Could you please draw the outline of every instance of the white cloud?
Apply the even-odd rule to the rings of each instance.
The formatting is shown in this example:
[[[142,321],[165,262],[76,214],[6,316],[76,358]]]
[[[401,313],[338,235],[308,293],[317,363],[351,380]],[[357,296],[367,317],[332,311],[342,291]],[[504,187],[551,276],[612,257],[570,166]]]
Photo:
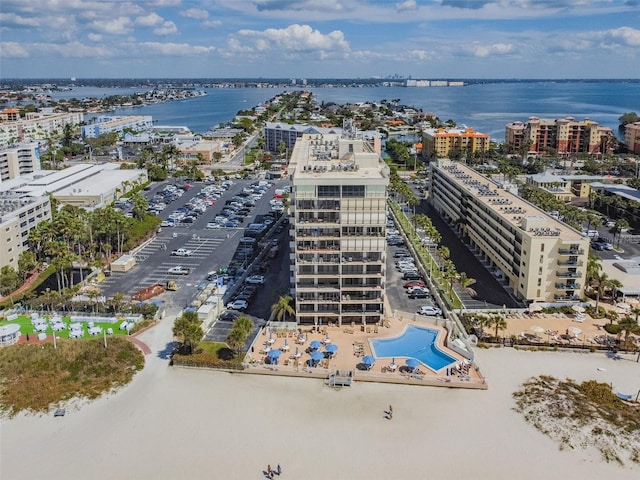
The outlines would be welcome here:
[[[607,43],[619,44],[632,47],[636,47],[640,46],[640,30],[625,26],[618,28],[596,33],[595,37],[601,39]]]
[[[180,12],[180,15],[189,18],[201,20],[206,19],[210,16],[207,10],[195,8],[190,8],[188,9]]]
[[[206,20],[202,22],[201,25],[206,28],[216,28],[221,26],[222,24],[222,22],[218,20]]]
[[[177,33],[178,29],[173,21],[165,21],[162,26],[158,27],[153,30],[154,34],[158,35],[159,36],[165,36]]]
[[[0,42],[0,49],[2,52],[2,56],[6,58],[26,58],[30,56],[29,52],[24,45],[16,42]]]
[[[138,48],[149,51],[151,53],[170,56],[198,56],[198,55],[214,53],[216,51],[215,47],[192,45],[185,43],[155,42],[144,42],[137,45]]]
[[[405,0],[402,2],[396,3],[395,6],[396,10],[400,11],[411,10],[417,10],[418,6],[416,2],[416,0]]]
[[[11,27],[36,27],[40,26],[40,19],[36,17],[32,18],[22,16],[12,13],[4,13],[0,12],[0,23],[4,28]]]
[[[87,38],[91,41],[96,42],[100,42],[103,40],[103,36],[99,34],[93,33],[89,33],[87,36]]]
[[[127,34],[132,31],[132,22],[130,18],[122,16],[109,20],[97,20],[89,24],[89,27],[95,30],[108,34],[120,35]]]
[[[148,13],[148,15],[138,16],[135,21],[136,25],[144,26],[149,27],[161,24],[165,20],[155,12]]]
[[[474,42],[468,49],[470,51],[477,57],[486,57],[492,55],[501,55],[510,53],[513,49],[513,44],[498,43],[487,45],[483,45],[478,42]]]
[[[339,31],[333,31],[326,35],[317,30],[312,29],[309,25],[299,25],[295,24],[283,29],[268,29],[263,31],[249,30],[241,30],[237,32],[238,36],[247,42],[252,43],[254,49],[264,52],[274,50],[284,53],[299,52],[317,52],[323,54],[334,52],[348,52],[350,48],[348,43],[345,39],[343,33]]]

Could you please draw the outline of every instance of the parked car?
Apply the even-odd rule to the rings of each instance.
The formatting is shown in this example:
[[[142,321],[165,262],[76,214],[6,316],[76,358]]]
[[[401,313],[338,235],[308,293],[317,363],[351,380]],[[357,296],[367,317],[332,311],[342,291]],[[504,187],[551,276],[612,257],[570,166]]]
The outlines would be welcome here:
[[[191,270],[191,269],[186,267],[180,266],[176,266],[168,269],[168,273],[174,275],[186,275],[190,274]]]
[[[429,297],[430,295],[428,291],[426,290],[421,289],[417,289],[410,293],[409,296],[410,299],[424,299]]]
[[[227,304],[227,308],[231,310],[245,310],[248,306],[248,304],[246,300],[234,300],[234,301]]]
[[[185,257],[190,256],[194,253],[191,250],[183,248],[179,248],[177,249],[172,251],[171,254],[173,256],[178,256]]]
[[[425,287],[425,286],[424,282],[420,281],[411,281],[404,284],[405,289],[406,288],[409,289],[413,287]]]
[[[423,286],[413,286],[415,287],[410,287],[407,289],[407,293],[412,294],[416,292],[425,292],[429,295],[430,293],[428,289]]]
[[[435,316],[441,316],[443,311],[439,308],[434,306],[426,305],[428,306],[423,306],[418,310],[418,314],[424,315]]]
[[[265,283],[265,277],[262,275],[253,275],[245,279],[245,283],[252,284],[259,284],[261,285]]]

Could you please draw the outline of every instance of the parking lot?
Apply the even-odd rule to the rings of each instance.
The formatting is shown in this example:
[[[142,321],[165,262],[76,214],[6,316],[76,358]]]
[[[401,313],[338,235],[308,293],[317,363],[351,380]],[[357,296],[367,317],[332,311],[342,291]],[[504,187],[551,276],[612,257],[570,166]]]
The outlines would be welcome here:
[[[272,184],[250,210],[243,223],[234,228],[224,227],[213,229],[206,227],[227,206],[226,202],[257,181],[233,179],[233,184],[200,215],[190,223],[175,222],[173,226],[161,227],[153,239],[132,253],[136,259],[136,266],[126,273],[114,272],[101,283],[102,291],[108,297],[120,292],[130,295],[143,288],[156,283],[164,285],[171,279],[177,283],[178,291],[166,292],[158,299],[163,301],[168,311],[175,311],[190,304],[197,295],[199,286],[205,283],[208,272],[229,267],[233,260],[238,258],[237,252],[240,241],[244,236],[245,226],[259,219],[272,210],[270,203],[277,185]],[[247,310],[248,314],[257,318],[268,318],[271,306],[281,289],[275,288],[271,287],[258,289]],[[177,210],[198,197],[207,185],[201,182],[194,184],[157,214],[165,220]],[[252,253],[227,278],[232,291],[236,280],[242,272],[241,267],[246,268],[254,256]],[[167,181],[155,185],[144,194],[150,200],[166,187]],[[188,275],[171,275],[168,270],[178,265],[190,270]],[[263,242],[268,242],[274,234],[273,227],[256,247],[255,254],[259,253]],[[172,256],[171,252],[178,249],[190,250],[190,256]],[[288,290],[288,266],[283,277],[283,294]],[[269,268],[269,280],[280,272],[281,268]],[[281,251],[272,261],[285,259],[285,253]],[[285,237],[286,231],[280,230],[277,236],[278,242]],[[288,243],[283,240],[281,250],[288,249]],[[287,182],[280,180],[278,188]]]

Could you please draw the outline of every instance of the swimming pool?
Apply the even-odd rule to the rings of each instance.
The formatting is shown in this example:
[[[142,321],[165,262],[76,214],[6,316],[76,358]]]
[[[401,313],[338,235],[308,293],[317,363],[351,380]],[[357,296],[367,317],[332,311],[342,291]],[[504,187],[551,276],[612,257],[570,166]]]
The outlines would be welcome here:
[[[373,353],[376,358],[408,357],[417,359],[431,370],[436,371],[457,362],[457,359],[447,354],[438,348],[435,343],[438,334],[438,330],[420,327],[413,325],[408,325],[404,332],[399,336],[393,338],[379,339],[374,339],[370,340]]]

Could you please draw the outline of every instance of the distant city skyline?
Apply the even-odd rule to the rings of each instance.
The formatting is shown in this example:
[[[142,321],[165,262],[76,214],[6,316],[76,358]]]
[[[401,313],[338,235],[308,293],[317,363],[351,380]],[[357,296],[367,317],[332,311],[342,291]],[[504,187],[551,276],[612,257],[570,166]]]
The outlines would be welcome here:
[[[640,0],[224,0],[60,1],[42,0],[3,0],[0,9],[0,74],[2,78],[301,78],[383,78],[392,73],[402,77],[463,79],[472,78],[558,79],[563,78],[638,78],[637,68],[640,52]]]

